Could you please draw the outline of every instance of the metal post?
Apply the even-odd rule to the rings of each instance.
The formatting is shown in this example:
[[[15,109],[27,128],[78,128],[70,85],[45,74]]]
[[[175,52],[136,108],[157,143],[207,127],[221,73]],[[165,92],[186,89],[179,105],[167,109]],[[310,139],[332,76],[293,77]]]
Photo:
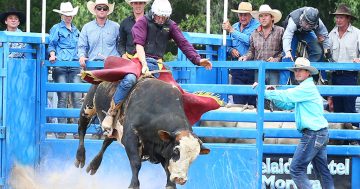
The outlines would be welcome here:
[[[46,24],[46,0],[42,0],[42,21],[41,36],[41,42],[44,43],[45,43],[45,32],[46,26],[45,28]]]
[[[30,15],[30,0],[27,0],[26,3],[26,32],[30,32],[30,20],[31,22]]]
[[[228,19],[227,20],[227,16],[228,12],[227,14],[228,6],[228,0],[224,0],[224,17],[223,19],[225,23]],[[226,46],[226,36],[227,38],[226,34],[226,30],[223,30],[223,46]]]
[[[210,34],[210,6],[211,0],[207,0],[206,9],[206,33],[209,34]]]

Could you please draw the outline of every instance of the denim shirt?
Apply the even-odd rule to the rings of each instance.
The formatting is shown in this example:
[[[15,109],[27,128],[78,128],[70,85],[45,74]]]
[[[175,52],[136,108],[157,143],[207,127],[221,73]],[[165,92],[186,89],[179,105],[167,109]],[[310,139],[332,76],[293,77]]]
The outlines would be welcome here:
[[[240,26],[241,26],[239,22],[235,23],[232,27],[234,28],[234,30],[231,34],[230,32],[230,37],[232,41],[232,47],[228,47],[227,50],[227,51],[229,54],[232,50],[234,48],[238,50],[240,54],[240,56],[242,56],[246,54],[249,48],[250,44],[250,37],[254,30],[256,30],[260,25],[259,21],[253,18],[252,18],[246,27],[240,33]]]
[[[328,123],[323,114],[323,101],[321,96],[315,85],[312,77],[305,80],[295,87],[285,90],[265,90],[265,98],[273,101],[277,107],[288,110],[295,109],[295,119],[297,130],[301,131],[304,129],[308,129],[316,131],[326,127],[328,127]]]
[[[63,61],[67,61],[78,60],[77,51],[77,45],[80,32],[79,31],[72,23],[71,26],[71,30],[67,29],[64,20],[59,23],[54,25],[50,30],[49,42],[48,51],[49,53],[53,51],[56,53],[57,60]]]
[[[116,46],[119,33],[119,24],[107,19],[104,26],[98,26],[96,19],[84,25],[80,34],[78,45],[78,57],[87,57],[91,60],[102,60],[106,57],[111,56],[120,56],[117,50]]]

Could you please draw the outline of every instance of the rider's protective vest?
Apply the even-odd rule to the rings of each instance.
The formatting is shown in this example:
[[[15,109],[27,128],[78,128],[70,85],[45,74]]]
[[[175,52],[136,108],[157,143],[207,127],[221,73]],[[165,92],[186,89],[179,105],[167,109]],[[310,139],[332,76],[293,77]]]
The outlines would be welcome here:
[[[172,20],[167,20],[163,25],[159,25],[155,23],[154,22],[150,15],[145,16],[148,22],[147,30],[147,39],[146,43],[144,47],[145,52],[150,55],[154,55],[160,58],[162,58],[164,55],[168,45],[170,36],[170,27],[169,27]]]

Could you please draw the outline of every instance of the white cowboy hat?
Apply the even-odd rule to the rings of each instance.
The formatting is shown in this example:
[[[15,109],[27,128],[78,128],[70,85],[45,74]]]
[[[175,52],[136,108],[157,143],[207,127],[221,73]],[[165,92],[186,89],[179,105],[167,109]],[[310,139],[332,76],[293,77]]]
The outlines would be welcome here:
[[[79,8],[78,6],[74,8],[73,7],[71,3],[72,2],[65,2],[60,4],[60,10],[54,9],[53,10],[53,11],[58,13],[62,15],[69,16],[75,16],[77,13]]]
[[[151,1],[149,0],[124,0],[129,4],[131,4],[133,2],[145,2],[147,4]]]
[[[95,11],[95,7],[98,5],[107,5],[109,8],[109,12],[106,14],[109,15],[113,12],[115,3],[111,4],[109,4],[108,0],[96,0],[95,2],[91,1],[87,2],[87,7],[90,13],[93,13],[91,14],[96,15]]]
[[[271,9],[269,5],[265,4],[263,5],[261,5],[258,11],[252,11],[251,14],[255,19],[259,19],[259,15],[262,14],[267,13],[272,15],[274,19],[274,23],[276,23],[280,21],[282,16],[282,14],[279,10],[275,9]]]
[[[312,75],[318,74],[320,72],[314,67],[310,66],[310,61],[306,58],[302,57],[298,57],[300,58],[297,58],[295,62],[294,67],[286,68],[289,70],[293,72],[294,72],[295,69],[301,69],[308,70],[311,74]]]
[[[238,10],[232,9],[231,10],[232,12],[241,13],[248,13],[252,12],[252,7],[251,3],[247,2],[241,2],[238,7]]]

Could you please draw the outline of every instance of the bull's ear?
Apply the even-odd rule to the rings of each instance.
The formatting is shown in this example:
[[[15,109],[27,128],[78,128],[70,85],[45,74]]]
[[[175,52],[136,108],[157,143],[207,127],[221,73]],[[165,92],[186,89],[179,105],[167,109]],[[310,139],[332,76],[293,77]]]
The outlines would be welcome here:
[[[209,149],[205,147],[201,144],[200,147],[200,155],[205,155],[210,153],[210,149]]]
[[[160,130],[159,129],[158,134],[161,140],[165,142],[169,142],[170,141],[172,137],[170,133],[166,131],[162,130]]]

